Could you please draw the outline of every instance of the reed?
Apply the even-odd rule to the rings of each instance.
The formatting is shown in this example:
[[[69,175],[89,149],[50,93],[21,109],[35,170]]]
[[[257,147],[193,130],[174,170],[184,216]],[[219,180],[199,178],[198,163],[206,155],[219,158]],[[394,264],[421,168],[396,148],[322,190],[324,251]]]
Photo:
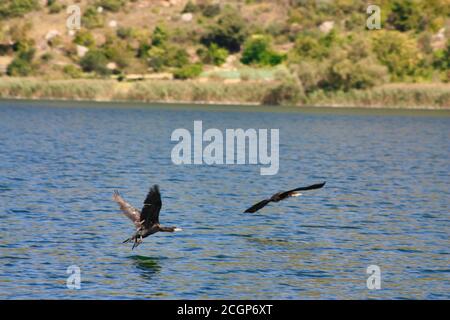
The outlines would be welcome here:
[[[228,83],[221,81],[194,81],[150,80],[134,82],[119,82],[114,80],[84,79],[58,80],[45,80],[34,78],[0,78],[0,98],[37,99],[84,100],[107,101],[176,102],[217,103],[250,104],[261,104],[265,101],[268,94],[277,86],[277,82],[251,81],[243,81],[236,83]],[[429,108],[450,109],[450,84],[390,84],[367,90],[354,90],[347,92],[334,92],[316,91],[306,96],[302,96],[298,106],[327,106],[413,108]]]

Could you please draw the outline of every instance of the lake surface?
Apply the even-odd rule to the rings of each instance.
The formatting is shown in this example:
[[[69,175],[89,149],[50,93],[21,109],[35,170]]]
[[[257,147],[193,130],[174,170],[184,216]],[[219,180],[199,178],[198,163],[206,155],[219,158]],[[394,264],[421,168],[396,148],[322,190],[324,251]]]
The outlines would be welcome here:
[[[165,299],[170,298],[205,299],[450,299],[450,175],[450,116],[448,112],[412,111],[265,108],[253,107],[209,107],[118,104],[2,101],[0,105],[0,299],[96,299]],[[178,128],[193,130],[193,120],[202,120],[204,129],[211,128],[280,128],[280,170],[276,176],[261,176],[258,165],[173,165],[170,155],[175,143],[170,140],[171,133]],[[126,200],[140,208],[151,184],[160,184],[163,204],[160,219],[163,225],[183,227],[183,232],[159,233],[145,239],[143,244],[132,252],[130,244],[121,243],[133,233],[133,225],[120,212],[111,198],[114,189],[118,189]],[[324,189],[305,192],[303,196],[270,205],[255,214],[241,213],[250,205],[278,191],[327,180]],[[381,270],[381,290],[369,290],[366,285],[368,265],[378,265]],[[77,265],[81,271],[81,290],[67,289],[67,267]]]

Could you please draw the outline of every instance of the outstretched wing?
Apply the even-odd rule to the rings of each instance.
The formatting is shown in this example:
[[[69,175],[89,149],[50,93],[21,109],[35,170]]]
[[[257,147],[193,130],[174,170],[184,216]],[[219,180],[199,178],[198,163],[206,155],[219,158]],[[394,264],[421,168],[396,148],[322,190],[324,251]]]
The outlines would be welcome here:
[[[257,211],[267,205],[267,204],[272,201],[270,199],[266,199],[257,203],[243,212],[248,213],[253,213]]]
[[[325,184],[327,182],[322,182],[324,183],[314,184],[306,187],[302,187],[290,190],[279,194],[279,198],[282,199],[289,197],[293,195],[297,192],[300,191],[304,191],[309,190],[318,189],[322,188]]]
[[[132,206],[123,199],[120,195],[116,189],[113,196],[113,200],[119,204],[120,208],[122,211],[135,225],[138,229],[140,226],[140,211]]]
[[[140,219],[141,223],[143,222],[146,227],[150,226],[156,223],[159,223],[159,213],[162,206],[161,197],[158,185],[154,185],[148,193],[146,198],[140,215]]]

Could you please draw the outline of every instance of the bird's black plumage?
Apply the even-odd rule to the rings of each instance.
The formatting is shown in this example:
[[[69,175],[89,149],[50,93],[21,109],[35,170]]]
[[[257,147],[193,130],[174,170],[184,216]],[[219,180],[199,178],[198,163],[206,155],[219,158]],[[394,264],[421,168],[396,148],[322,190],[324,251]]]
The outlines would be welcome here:
[[[134,242],[132,249],[142,243],[143,239],[157,232],[170,232],[181,231],[181,228],[173,227],[165,227],[160,225],[159,220],[159,215],[162,205],[161,196],[158,185],[154,185],[149,191],[144,201],[144,205],[141,211],[133,207],[122,198],[116,190],[114,193],[113,200],[117,202],[123,212],[134,224],[136,228],[135,234],[131,237],[125,240],[124,243],[129,242]]]
[[[152,225],[159,223],[159,213],[161,209],[162,205],[161,196],[158,185],[154,185],[150,190],[147,195],[144,201],[144,205],[141,211],[140,218],[141,223],[147,228]]]
[[[248,213],[253,213],[259,210],[267,205],[268,203],[273,202],[278,202],[292,196],[296,195],[299,191],[303,191],[317,189],[321,188],[325,185],[326,181],[322,183],[316,184],[305,187],[302,187],[283,192],[279,192],[273,195],[268,199],[263,200],[257,203],[243,212]]]

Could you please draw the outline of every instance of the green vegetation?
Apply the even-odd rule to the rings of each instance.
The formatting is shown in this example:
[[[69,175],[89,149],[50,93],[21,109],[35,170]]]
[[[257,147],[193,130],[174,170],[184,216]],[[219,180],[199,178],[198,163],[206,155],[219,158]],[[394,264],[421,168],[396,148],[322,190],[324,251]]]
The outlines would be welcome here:
[[[101,75],[106,75],[110,74],[110,70],[107,67],[108,59],[106,55],[102,50],[95,49],[89,51],[80,61],[80,65],[85,72],[95,72]]]
[[[29,12],[35,10],[39,9],[39,4],[38,0],[2,0],[0,4],[0,17],[6,18],[13,17],[20,17]]]
[[[16,44],[15,50],[17,53],[11,64],[8,65],[7,70],[7,74],[10,76],[27,76],[31,74],[33,70],[34,66],[33,67],[32,61],[34,57],[36,51],[34,47],[34,42],[31,40],[24,40]]]
[[[217,23],[210,25],[205,35],[202,37],[201,42],[207,46],[209,46],[214,43],[220,47],[224,48],[233,53],[240,51],[242,45],[246,38],[247,34],[244,20],[237,10],[228,8],[220,17],[217,22]]]
[[[5,61],[6,73],[0,80],[5,82],[8,77],[36,77],[50,79],[117,78],[125,84],[132,80],[146,78],[163,79],[175,77],[174,85],[188,93],[179,96],[197,100],[201,97],[223,100],[226,94],[216,93],[221,84],[227,88],[230,100],[240,99],[238,85],[250,90],[257,90],[258,96],[252,100],[259,103],[282,104],[333,103],[333,98],[340,102],[372,104],[372,100],[394,103],[416,99],[422,103],[439,106],[448,101],[440,88],[437,94],[422,86],[406,89],[418,84],[433,84],[437,86],[450,82],[450,0],[378,0],[381,11],[381,30],[367,30],[366,25],[368,2],[360,0],[336,0],[332,1],[298,0],[280,2],[268,0],[235,1],[193,0],[171,4],[167,1],[111,0],[76,0],[82,10],[81,29],[70,35],[65,28],[67,2],[56,0],[2,0],[0,4],[0,61]],[[146,92],[154,97],[159,96],[146,86],[132,84],[133,91],[137,97]],[[181,82],[189,83],[189,87],[182,87]],[[405,87],[392,89],[398,83]],[[194,86],[196,79],[202,85]],[[396,96],[387,98],[388,93]],[[440,101],[429,102],[432,98]]]
[[[199,76],[202,72],[202,65],[200,64],[191,64],[189,65],[185,65],[178,69],[174,72],[174,76],[176,79],[180,79],[182,80],[195,78]]]
[[[104,23],[104,17],[99,14],[95,8],[90,6],[86,9],[81,18],[82,25],[87,28],[90,29],[100,28],[103,27]]]
[[[83,29],[81,29],[81,30],[77,32],[73,41],[77,44],[88,47],[94,47],[95,45],[95,40],[92,33],[87,30]]]
[[[202,83],[190,80],[180,81],[158,80],[129,83],[112,80],[81,79],[45,81],[39,79],[17,78],[7,78],[0,81],[0,97],[7,98],[47,99],[84,100],[111,101],[117,100],[121,101],[166,102],[201,102],[218,103],[253,104],[283,102],[283,99],[271,99],[270,95],[284,90],[276,89],[277,85],[269,82],[245,82],[233,84],[225,84],[215,81]],[[388,85],[366,90],[352,90],[348,92],[336,91],[316,91],[312,94],[307,96],[300,95],[299,105],[308,106],[351,106],[407,108],[444,108],[450,104],[450,91],[447,85],[425,85]],[[281,93],[278,97],[284,97]],[[286,98],[290,101],[291,97]]]
[[[64,5],[63,5],[56,0],[47,0],[47,5],[50,14],[56,14],[62,11],[64,7]]]
[[[242,55],[241,62],[248,65],[267,66],[267,65],[274,66],[279,64],[285,59],[284,55],[278,53],[273,50],[271,46],[271,40],[269,37],[262,35],[254,35],[246,41]]]
[[[106,10],[114,12],[118,12],[126,3],[126,0],[98,0],[96,3],[97,6],[101,6],[102,7]]]
[[[228,56],[228,50],[221,48],[217,45],[217,44],[213,43],[207,48],[201,48],[197,50],[197,54],[201,59],[203,63],[213,65],[219,66],[223,64]]]
[[[185,6],[182,12],[185,13],[200,13],[204,16],[209,18],[214,17],[220,14],[221,11],[221,7],[219,3],[212,3],[212,1],[197,1],[197,3],[195,3],[190,0],[189,0]]]

